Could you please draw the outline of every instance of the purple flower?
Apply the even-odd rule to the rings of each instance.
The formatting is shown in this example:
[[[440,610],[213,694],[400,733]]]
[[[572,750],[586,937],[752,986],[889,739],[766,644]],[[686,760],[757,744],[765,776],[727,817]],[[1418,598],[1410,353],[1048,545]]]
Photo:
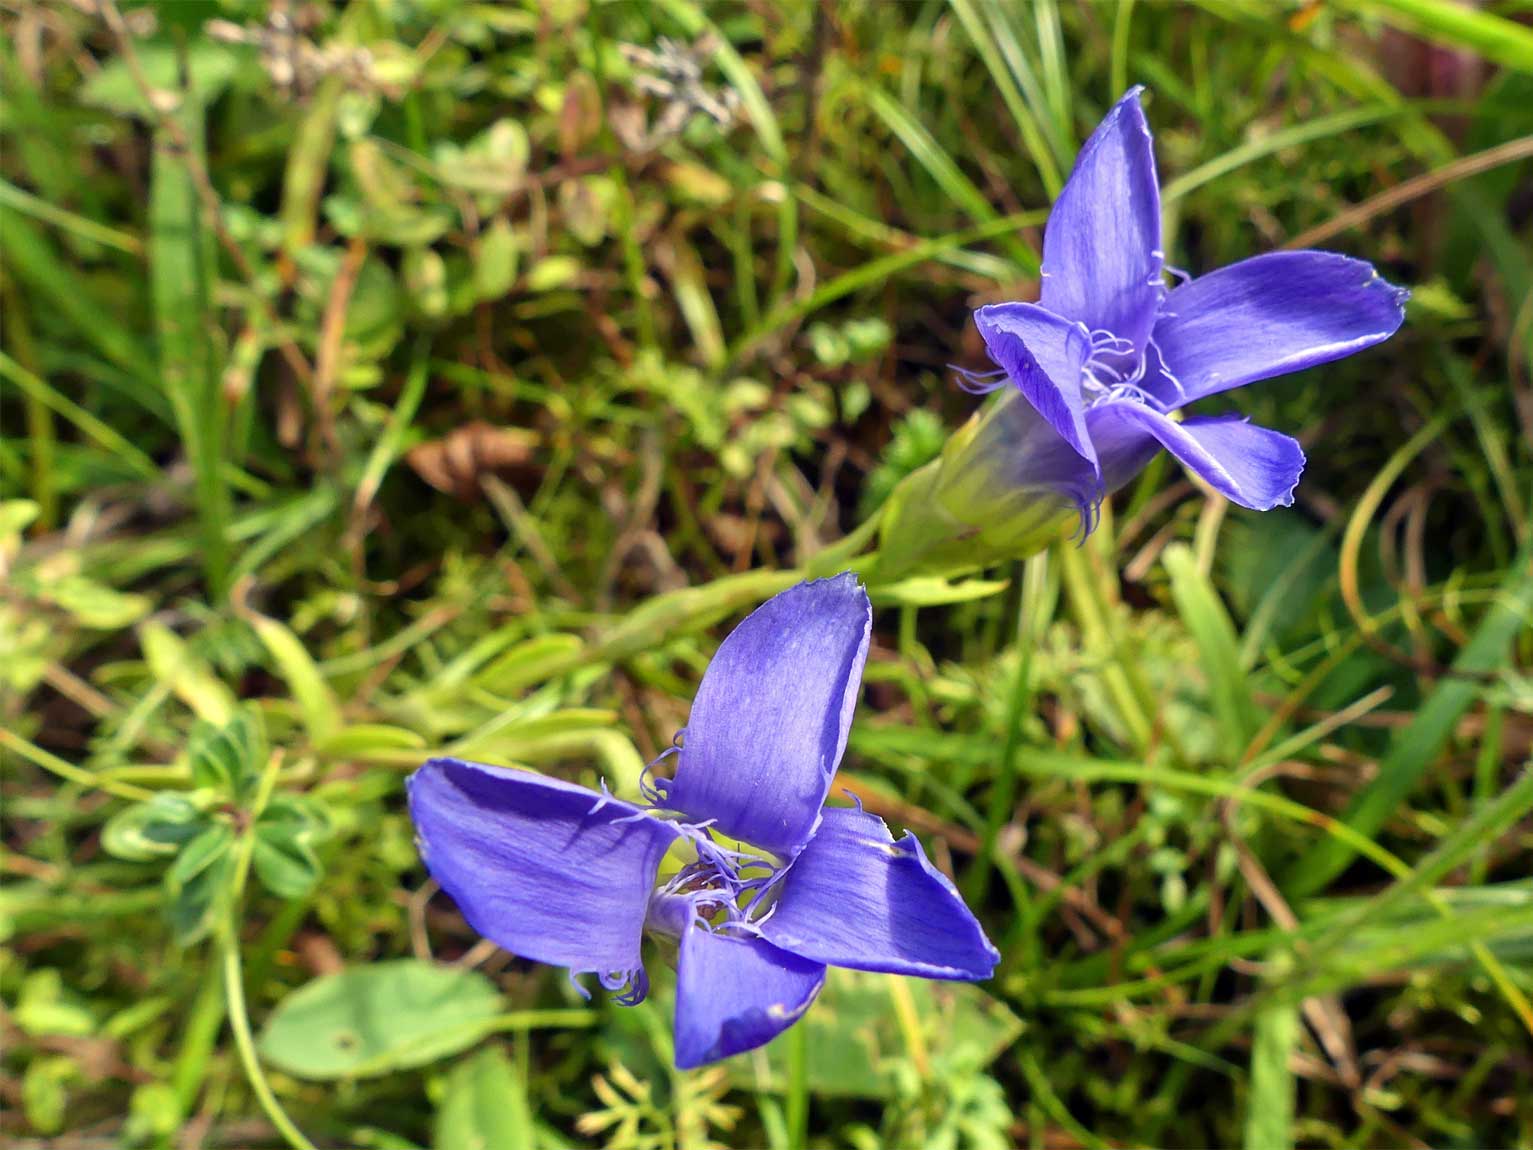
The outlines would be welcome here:
[[[594,975],[626,1005],[641,1001],[648,987],[640,946],[646,932],[673,940],[678,950],[675,1063],[685,1069],[757,1047],[792,1025],[818,996],[828,965],[941,979],[988,979],[999,956],[949,881],[930,864],[912,834],[896,842],[880,819],[860,809],[823,806],[850,728],[869,642],[871,607],[865,592],[850,573],[793,587],[756,609],[721,645],[698,687],[673,779],[644,782],[648,808],[535,774],[448,759],[431,759],[409,781],[409,803],[426,866],[476,930],[519,956]],[[688,861],[657,887],[660,862],[675,847]]]
[[[999,372],[966,379],[981,390],[1012,383],[1048,426],[1041,429],[1020,404],[1009,417],[1017,451],[1015,483],[1059,491],[1077,504],[1089,531],[1093,509],[1104,496],[1130,480],[1163,447],[1228,499],[1259,511],[1289,505],[1306,459],[1296,440],[1230,415],[1173,420],[1170,413],[1207,396],[1338,359],[1385,340],[1400,327],[1407,292],[1386,282],[1364,261],[1321,251],[1270,252],[1167,289],[1163,280],[1159,192],[1150,134],[1135,87],[1117,103],[1084,146],[1045,228],[1040,302],[994,304],[979,308],[974,319]]]

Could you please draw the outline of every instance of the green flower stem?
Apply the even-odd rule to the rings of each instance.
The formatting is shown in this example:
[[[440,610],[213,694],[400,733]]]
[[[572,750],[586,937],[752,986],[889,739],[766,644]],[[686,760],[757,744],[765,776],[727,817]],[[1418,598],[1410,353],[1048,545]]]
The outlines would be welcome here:
[[[153,797],[154,792],[128,783],[118,782],[72,764],[18,736],[0,727],[0,749],[8,750],[57,776],[88,788],[99,789],[120,798],[136,801],[145,801]]]
[[[788,1083],[785,1101],[785,1120],[788,1148],[795,1150],[807,1147],[809,1094],[808,1075],[808,1028],[801,1021],[786,1033]]]
[[[260,1106],[289,1146],[296,1150],[317,1150],[286,1113],[266,1078],[255,1049],[245,996],[238,927],[245,885],[248,877],[255,841],[254,824],[269,801],[275,785],[282,757],[280,751],[271,755],[263,772],[255,800],[249,813],[250,821],[238,843],[235,870],[230,889],[230,912],[221,938],[224,992],[229,1020],[246,1079]]]
[[[225,992],[230,1023],[246,1078],[261,1107],[288,1145],[296,1150],[317,1150],[311,1143],[284,1110],[271,1088],[258,1061],[250,1026],[243,985],[240,953],[232,915],[229,928],[223,943],[223,967]]]

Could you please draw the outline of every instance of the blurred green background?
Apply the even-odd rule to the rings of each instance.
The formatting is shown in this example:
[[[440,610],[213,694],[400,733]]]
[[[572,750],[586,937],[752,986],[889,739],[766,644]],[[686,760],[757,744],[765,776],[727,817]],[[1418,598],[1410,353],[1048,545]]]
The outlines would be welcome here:
[[[1277,0],[537,3],[7,0],[0,8],[0,799],[0,1137],[10,1145],[565,1147],[1533,1146],[1533,558],[1533,37],[1526,0]],[[439,749],[625,791],[683,723],[700,671],[729,624],[856,525],[976,407],[946,366],[984,367],[969,309],[1035,293],[1041,223],[1083,137],[1131,82],[1148,85],[1172,262],[1195,274],[1288,243],[1357,253],[1415,292],[1405,330],[1368,355],[1228,396],[1262,423],[1301,435],[1310,458],[1295,508],[1257,516],[1205,495],[1164,459],[1116,499],[1089,542],[971,576],[875,587],[875,644],[842,781],[953,874],[1005,956],[981,987],[838,976],[802,1026],[763,1052],[690,1074],[670,1069],[668,971],[657,956],[651,1001],[627,1011],[478,940],[423,875],[402,806],[404,775]]]

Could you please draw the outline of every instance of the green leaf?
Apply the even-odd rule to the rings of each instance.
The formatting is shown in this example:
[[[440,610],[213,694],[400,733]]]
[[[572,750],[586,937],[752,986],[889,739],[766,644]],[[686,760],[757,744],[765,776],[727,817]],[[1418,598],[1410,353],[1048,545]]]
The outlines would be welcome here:
[[[561,255],[549,255],[538,261],[528,272],[525,283],[528,291],[534,293],[550,292],[574,286],[582,273],[582,264],[576,257]]]
[[[234,833],[229,823],[218,821],[204,830],[184,846],[165,878],[168,900],[166,911],[177,944],[184,947],[202,939],[211,927],[214,912],[232,874]]]
[[[103,849],[116,858],[141,862],[174,855],[187,843],[208,828],[208,816],[192,799],[182,794],[163,792],[146,801],[128,807],[111,817],[102,828],[101,841]]]
[[[585,645],[578,636],[559,633],[528,638],[507,650],[473,677],[474,686],[500,694],[509,694],[546,678],[553,673],[550,668],[566,668],[575,663],[575,658]]]
[[[922,1030],[934,1081],[948,1074],[974,1074],[986,1067],[1021,1034],[1024,1025],[1004,1006],[970,984],[895,979],[895,977],[832,969],[821,997],[799,1026],[808,1028],[808,1081],[815,1095],[875,1098],[891,1098],[898,1092],[897,1069],[905,1061],[908,1044],[897,996],[908,994],[908,1014]],[[764,1048],[765,1070],[760,1055],[745,1054],[724,1062],[737,1086],[781,1092],[788,1083],[787,1044],[781,1037]]]
[[[404,252],[400,269],[401,279],[408,295],[422,315],[431,318],[439,318],[447,313],[448,307],[447,272],[443,257],[431,248],[413,247]]]
[[[173,1087],[166,1082],[148,1082],[135,1089],[130,1101],[128,1118],[123,1131],[124,1140],[133,1145],[154,1140],[166,1144],[182,1123],[181,1109]]]
[[[291,630],[279,621],[254,612],[247,612],[246,617],[277,666],[302,711],[304,722],[311,740],[321,742],[341,728],[340,705],[306,647]]]
[[[1004,591],[1010,585],[1008,580],[963,579],[953,580],[938,576],[916,576],[894,583],[877,586],[870,592],[874,604],[879,606],[890,605],[922,607],[955,604],[991,597]]]
[[[257,877],[264,887],[279,898],[290,899],[302,897],[314,887],[322,873],[320,863],[299,831],[278,824],[258,831],[252,854],[252,864]]]
[[[496,196],[505,196],[516,190],[523,182],[530,153],[530,142],[525,128],[517,120],[501,119],[482,132],[465,147],[443,141],[434,148],[435,171],[444,184],[467,191]]]
[[[534,1144],[532,1119],[524,1087],[505,1054],[499,1047],[491,1046],[455,1067],[449,1077],[445,1095],[437,1112],[433,1141],[434,1150],[531,1150]]]
[[[321,741],[316,742],[315,750],[324,756],[343,757],[384,750],[418,750],[427,747],[427,740],[417,732],[402,727],[371,723],[350,725]]]
[[[492,1029],[501,1011],[501,997],[485,975],[406,958],[359,967],[317,979],[284,998],[268,1021],[258,1043],[262,1057],[279,1069],[304,1079],[325,1080],[378,1075],[430,1063],[468,1048]]]
[[[70,614],[83,626],[94,629],[115,631],[129,626],[147,614],[153,604],[146,596],[121,592],[81,575],[68,575],[51,581],[41,589],[42,596]]]
[[[497,300],[508,293],[515,281],[518,268],[519,251],[511,224],[505,216],[497,216],[480,236],[474,252],[474,280],[477,297],[484,301]]]
[[[43,968],[28,975],[23,981],[13,1015],[16,1024],[30,1035],[55,1035],[69,1037],[85,1037],[96,1031],[96,1019],[86,1005],[65,989],[60,973],[54,968]]]
[[[214,860],[207,869],[199,873],[188,882],[176,888],[165,909],[174,940],[179,947],[189,947],[205,938],[212,928],[215,914],[223,892],[227,887],[233,868],[232,855],[225,853]]]
[[[250,858],[261,884],[280,899],[298,899],[313,889],[323,871],[313,849],[314,843],[330,835],[330,821],[323,810],[314,803],[295,794],[276,794],[256,822],[256,838]]]
[[[66,1085],[80,1077],[80,1070],[73,1060],[66,1056],[59,1055],[36,1058],[28,1064],[21,1081],[21,1100],[26,1122],[38,1133],[53,1134],[63,1129],[68,1103]]]
[[[219,725],[199,720],[193,727],[188,746],[188,756],[194,781],[197,786],[218,790],[236,801],[258,776],[267,758],[266,740],[259,718],[250,707],[236,710],[226,724]]]
[[[192,43],[187,50],[185,84],[183,89],[181,63],[176,48],[169,44],[141,43],[137,49],[138,62],[148,86],[154,90],[188,95],[194,103],[205,105],[215,99],[235,74],[238,59],[231,50],[211,41],[201,40]],[[125,59],[119,57],[109,61],[86,81],[80,93],[81,101],[121,114],[149,118],[150,112],[132,70]]]
[[[283,898],[297,898],[309,892],[322,874],[322,868],[312,848],[314,843],[327,836],[330,828],[322,809],[304,798],[290,795],[278,795],[269,803],[256,824],[252,861],[257,878],[273,894]]]
[[[235,695],[214,673],[209,664],[192,650],[188,644],[166,626],[153,620],[147,620],[141,625],[138,632],[146,663],[156,680],[167,685],[199,718],[216,724],[229,722],[236,705]]]
[[[0,544],[19,537],[22,531],[36,519],[40,511],[40,505],[35,501],[23,499],[0,500]]]

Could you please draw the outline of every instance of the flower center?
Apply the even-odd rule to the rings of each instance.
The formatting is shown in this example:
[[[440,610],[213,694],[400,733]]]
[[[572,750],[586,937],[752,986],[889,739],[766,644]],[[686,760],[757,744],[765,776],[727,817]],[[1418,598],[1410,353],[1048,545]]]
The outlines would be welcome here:
[[[674,823],[692,849],[695,856],[652,893],[645,924],[653,932],[678,938],[695,925],[713,931],[731,930],[753,935],[772,910],[770,894],[784,870],[759,855],[725,846],[715,839],[708,823]]]
[[[1152,397],[1140,386],[1147,372],[1148,351],[1136,351],[1132,341],[1101,329],[1090,332],[1091,352],[1081,369],[1081,392],[1088,408],[1109,400],[1153,403]]]

